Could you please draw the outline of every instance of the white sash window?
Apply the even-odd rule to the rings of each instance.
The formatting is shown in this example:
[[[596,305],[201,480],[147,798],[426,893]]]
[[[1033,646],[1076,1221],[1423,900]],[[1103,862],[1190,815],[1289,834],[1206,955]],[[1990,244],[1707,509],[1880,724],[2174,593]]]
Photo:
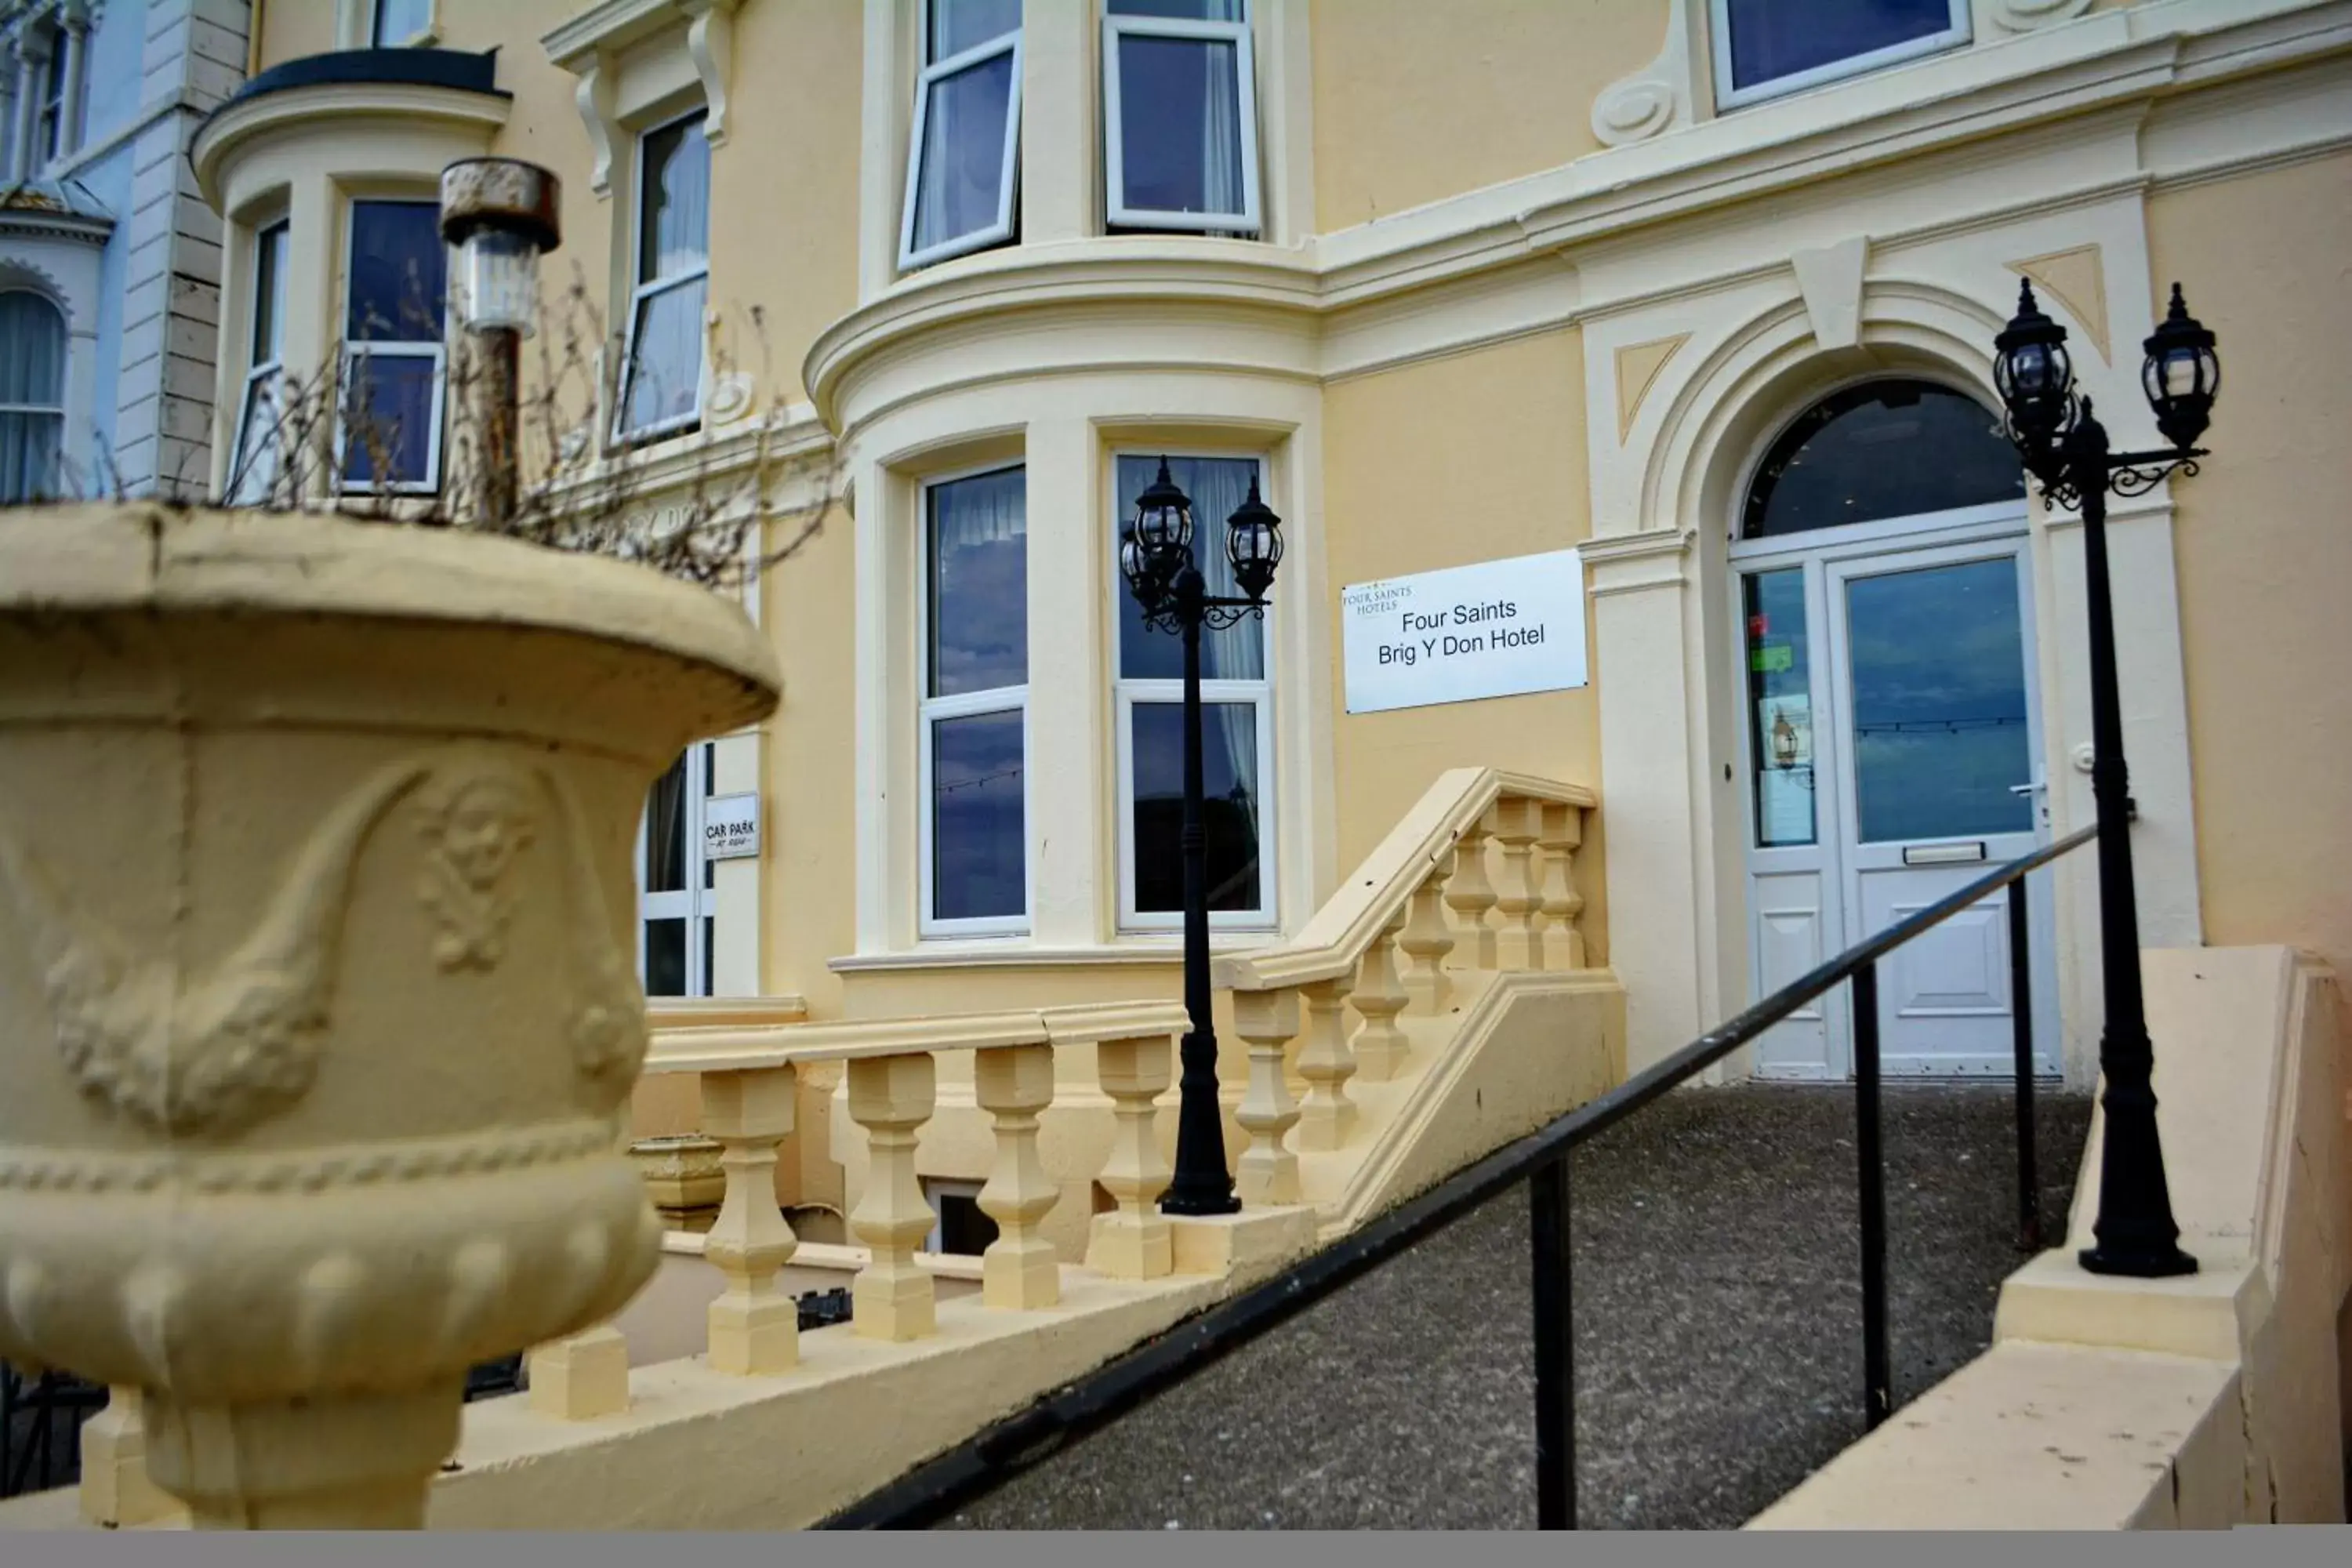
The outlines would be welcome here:
[[[925,6],[924,61],[918,84],[898,265],[908,270],[1004,242],[1014,235],[1022,73],[1021,0],[929,0]]]
[[[1107,205],[1111,227],[1255,236],[1261,229],[1254,60],[1246,0],[1106,0],[1103,37]]]

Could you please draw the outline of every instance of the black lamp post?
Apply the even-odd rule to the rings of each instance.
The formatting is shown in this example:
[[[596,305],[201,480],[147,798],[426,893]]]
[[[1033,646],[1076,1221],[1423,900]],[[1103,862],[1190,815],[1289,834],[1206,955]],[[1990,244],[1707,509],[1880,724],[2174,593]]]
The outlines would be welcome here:
[[[2110,578],[2105,527],[2106,493],[2143,494],[2175,470],[2193,476],[2221,375],[2213,334],[2189,315],[2178,283],[2166,319],[2146,341],[2142,384],[2169,448],[2115,454],[2087,397],[2075,393],[2063,328],[2040,310],[2026,281],[2017,315],[1996,340],[1996,382],[2006,408],[2008,434],[2051,505],[2078,507],[2084,518],[2105,1019],[2100,1047],[2105,1117],[2095,1245],[2080,1253],[2081,1265],[2091,1272],[2151,1278],[2193,1273],[2199,1265],[2179,1247],[2156,1118],[2152,1049],[2144,1011],[2129,824],[2133,812],[2123,746]]]
[[[1200,644],[1202,626],[1223,629],[1249,616],[1264,616],[1266,594],[1282,554],[1279,518],[1263,503],[1254,479],[1247,498],[1228,520],[1225,552],[1244,598],[1212,597],[1194,559],[1190,500],[1173,482],[1163,457],[1156,479],[1137,499],[1135,518],[1121,541],[1120,567],[1149,628],[1181,634],[1184,649],[1182,812],[1180,842],[1182,856],[1184,993],[1191,1026],[1181,1043],[1178,1136],[1171,1184],[1160,1202],[1164,1213],[1192,1215],[1233,1213],[1240,1207],[1224,1157],[1209,970]]]

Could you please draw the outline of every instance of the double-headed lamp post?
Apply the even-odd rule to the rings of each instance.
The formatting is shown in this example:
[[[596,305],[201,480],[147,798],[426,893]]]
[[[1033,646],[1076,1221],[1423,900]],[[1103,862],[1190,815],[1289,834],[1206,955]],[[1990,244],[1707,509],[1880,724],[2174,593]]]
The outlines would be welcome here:
[[[1240,1207],[1225,1162],[1210,986],[1205,837],[1203,826],[1202,713],[1200,652],[1202,626],[1222,629],[1265,612],[1266,594],[1283,552],[1279,518],[1263,503],[1254,479],[1247,497],[1226,521],[1225,554],[1243,598],[1212,596],[1193,555],[1191,503],[1172,480],[1164,457],[1154,481],[1137,498],[1135,517],[1120,542],[1120,568],[1150,628],[1180,634],[1184,649],[1182,811],[1180,844],[1182,856],[1184,994],[1191,1026],[1181,1043],[1178,1136],[1172,1181],[1160,1205],[1166,1213],[1194,1215],[1232,1213]]]
[[[2175,470],[2193,476],[2221,376],[2214,335],[2189,315],[2179,284],[2173,286],[2168,316],[2144,343],[2143,385],[2168,448],[2114,454],[2089,397],[2076,394],[2063,327],[2041,311],[2026,281],[2016,317],[1996,339],[1995,379],[2006,410],[2008,434],[2052,506],[2077,506],[2084,519],[2105,1011],[2100,1053],[2105,1123],[2095,1244],[2080,1254],[2081,1266],[2094,1273],[2152,1278],[2192,1273],[2198,1262],[2178,1246],[2156,1116],[2152,1046],[2145,1018],[2129,826],[2133,813],[2123,743],[2105,522],[2106,494],[2143,494]]]
[[[560,246],[560,182],[551,171],[520,160],[486,157],[457,161],[444,168],[440,187],[440,229],[444,241],[460,251],[452,306],[478,356],[471,384],[481,442],[480,503],[485,521],[495,524],[511,520],[518,505],[520,468],[520,345],[536,328],[539,260]]]

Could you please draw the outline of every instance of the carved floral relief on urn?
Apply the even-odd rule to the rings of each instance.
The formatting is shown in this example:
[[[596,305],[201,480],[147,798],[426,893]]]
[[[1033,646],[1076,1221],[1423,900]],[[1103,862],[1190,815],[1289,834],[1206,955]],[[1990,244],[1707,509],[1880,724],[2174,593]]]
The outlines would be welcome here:
[[[0,1356],[144,1390],[152,1474],[206,1525],[419,1524],[430,1476],[455,1445],[466,1368],[610,1317],[651,1275],[661,1229],[617,1126],[646,1044],[633,956],[630,849],[646,787],[685,744],[763,716],[777,697],[774,658],[743,615],[717,595],[633,566],[451,531],[359,526],[320,518],[97,506],[0,514]]]

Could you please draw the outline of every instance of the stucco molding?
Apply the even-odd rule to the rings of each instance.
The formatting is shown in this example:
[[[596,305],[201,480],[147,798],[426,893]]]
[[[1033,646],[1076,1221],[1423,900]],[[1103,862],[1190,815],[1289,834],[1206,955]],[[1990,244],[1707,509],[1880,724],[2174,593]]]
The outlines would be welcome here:
[[[509,119],[512,101],[504,96],[446,88],[389,83],[337,83],[289,89],[229,104],[206,122],[191,143],[188,158],[207,202],[217,212],[229,213],[226,194],[236,166],[254,151],[331,126],[341,128],[363,127],[381,137],[384,155],[397,161],[387,168],[438,181],[441,138],[452,133],[487,142]],[[415,156],[402,159],[404,149],[415,151]]]
[[[609,197],[614,154],[625,139],[628,118],[645,94],[625,80],[655,65],[641,47],[655,40],[682,54],[706,109],[705,136],[713,147],[726,143],[733,66],[733,26],[740,0],[604,0],[541,37],[541,42],[550,60],[577,79],[573,99],[592,150],[591,188],[599,198]]]
[[[2083,16],[2090,8],[2093,0],[1977,0],[1976,12],[1979,20],[2009,34],[2024,34]]]
[[[1605,146],[1626,146],[1692,123],[1700,116],[1699,98],[1706,90],[1705,73],[1696,66],[1705,58],[1706,42],[1699,17],[1704,0],[1671,0],[1664,38],[1659,55],[1640,69],[1612,83],[1595,98],[1591,115],[1591,130]]]

